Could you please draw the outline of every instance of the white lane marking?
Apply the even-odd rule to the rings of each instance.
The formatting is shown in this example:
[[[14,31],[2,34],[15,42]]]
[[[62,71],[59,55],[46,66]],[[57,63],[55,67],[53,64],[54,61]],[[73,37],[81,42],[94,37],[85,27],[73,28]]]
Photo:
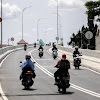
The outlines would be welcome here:
[[[97,74],[100,74],[100,73],[91,69],[85,67],[85,69],[89,70]]]
[[[5,95],[2,89],[1,84],[0,82],[0,92],[3,99],[4,100],[8,100],[8,99]]]
[[[76,89],[80,91],[88,94],[96,97],[100,98],[100,94],[89,90],[78,86],[71,83],[70,83],[72,88]],[[54,78],[54,77],[53,73],[50,72],[46,69],[40,65],[36,62],[35,59],[33,59],[33,57],[31,57],[33,61],[35,61],[36,63],[36,66],[40,69],[45,73],[51,77]],[[29,52],[31,56],[33,55],[31,54],[33,50]]]
[[[1,68],[1,66],[5,60],[6,60],[9,55],[11,55],[11,53],[9,54],[1,61],[0,66]]]
[[[82,68],[84,68],[95,73],[100,74],[100,72],[95,71],[91,69],[84,67]],[[51,54],[48,50],[47,52],[51,55]],[[60,59],[60,57],[56,57],[59,59]],[[70,64],[73,65],[73,63]]]
[[[37,60],[48,60],[48,61],[53,59],[34,59]]]
[[[1,82],[0,85],[0,92],[3,99],[4,100],[8,100],[8,99],[5,95],[1,86]],[[8,56],[12,54],[11,52],[9,55],[8,55],[1,61],[0,66],[1,68],[1,66],[5,60],[6,60]]]

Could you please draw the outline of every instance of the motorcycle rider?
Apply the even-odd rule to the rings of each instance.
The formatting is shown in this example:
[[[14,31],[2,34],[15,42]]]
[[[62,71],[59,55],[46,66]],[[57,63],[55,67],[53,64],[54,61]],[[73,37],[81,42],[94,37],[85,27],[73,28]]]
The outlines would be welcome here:
[[[73,57],[75,63],[76,54],[77,55],[81,56],[81,54],[78,50],[78,46],[77,47],[76,45],[75,50],[73,53]]]
[[[27,49],[27,46],[28,45],[24,44],[24,50]]]
[[[80,55],[80,52],[78,50],[78,45],[77,47],[76,45],[75,50],[73,53],[73,57],[76,57],[76,54]]]
[[[26,59],[22,62],[21,69],[22,67],[22,72],[20,76],[20,81],[24,76],[24,74],[28,71],[32,71],[33,75],[33,78],[35,78],[36,74],[35,76],[34,68],[34,64],[31,60],[31,56],[30,55],[26,55],[25,58]]]
[[[40,51],[41,48],[43,52],[43,48],[41,44],[38,50]]]
[[[34,47],[36,47],[36,41],[34,44]]]
[[[53,85],[57,85],[58,84],[57,77],[59,76],[64,72],[68,73],[66,74],[69,75],[68,69],[69,71],[70,68],[70,63],[66,58],[66,54],[62,54],[62,59],[58,61],[57,65],[53,67],[59,68],[58,69],[54,74],[55,80],[55,84]],[[68,81],[68,85],[71,85],[69,83]]]
[[[57,50],[58,51],[57,47],[55,46],[57,45],[53,45],[52,51]]]

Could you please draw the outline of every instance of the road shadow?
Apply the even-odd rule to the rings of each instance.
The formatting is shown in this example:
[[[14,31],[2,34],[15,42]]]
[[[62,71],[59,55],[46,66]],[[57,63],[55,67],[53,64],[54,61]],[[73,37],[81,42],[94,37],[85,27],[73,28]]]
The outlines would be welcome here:
[[[30,91],[34,91],[38,89],[36,89],[31,88],[27,89],[23,88],[22,90]]]
[[[81,68],[78,69],[77,67],[76,69],[74,68],[73,70],[85,70]]]
[[[53,94],[54,93],[50,94],[46,93],[48,94],[9,94],[5,93],[5,95],[0,94],[2,95],[1,96],[13,97],[22,96],[53,96],[66,95],[71,95],[75,92],[71,92],[67,91],[67,92],[63,94],[61,91],[61,93],[57,92]]]
[[[61,90],[60,92],[57,92],[62,94],[65,95],[71,95],[75,93],[73,92],[66,91],[64,94]]]

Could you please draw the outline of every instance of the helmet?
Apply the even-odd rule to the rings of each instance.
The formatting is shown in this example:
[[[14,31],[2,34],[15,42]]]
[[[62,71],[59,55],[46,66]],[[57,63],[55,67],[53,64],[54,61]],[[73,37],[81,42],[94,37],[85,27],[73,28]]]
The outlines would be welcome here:
[[[66,54],[62,54],[62,59],[66,59]]]
[[[32,57],[30,55],[26,55],[25,57],[26,59],[30,59]]]
[[[75,50],[78,50],[78,46],[75,46]]]

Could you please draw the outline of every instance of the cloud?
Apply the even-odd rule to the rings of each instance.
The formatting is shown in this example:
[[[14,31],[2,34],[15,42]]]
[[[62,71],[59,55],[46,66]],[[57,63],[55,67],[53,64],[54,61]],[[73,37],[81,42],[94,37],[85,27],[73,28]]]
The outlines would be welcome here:
[[[85,1],[84,3],[82,0],[58,0],[58,5],[60,9],[62,9],[66,10],[64,9],[72,11],[71,10],[71,9],[80,8],[85,8],[84,5]],[[55,8],[57,5],[57,4],[56,0],[49,0],[48,6],[53,7],[51,8]]]
[[[32,30],[33,32],[37,32],[36,28],[33,28]]]
[[[55,29],[51,28],[48,28],[47,31],[53,31]]]
[[[2,10],[3,14],[3,19],[13,19],[19,16],[21,12],[21,10],[18,6],[14,5],[9,5],[11,4],[7,3],[2,5],[3,11]],[[0,5],[1,5],[1,4],[0,3]]]

